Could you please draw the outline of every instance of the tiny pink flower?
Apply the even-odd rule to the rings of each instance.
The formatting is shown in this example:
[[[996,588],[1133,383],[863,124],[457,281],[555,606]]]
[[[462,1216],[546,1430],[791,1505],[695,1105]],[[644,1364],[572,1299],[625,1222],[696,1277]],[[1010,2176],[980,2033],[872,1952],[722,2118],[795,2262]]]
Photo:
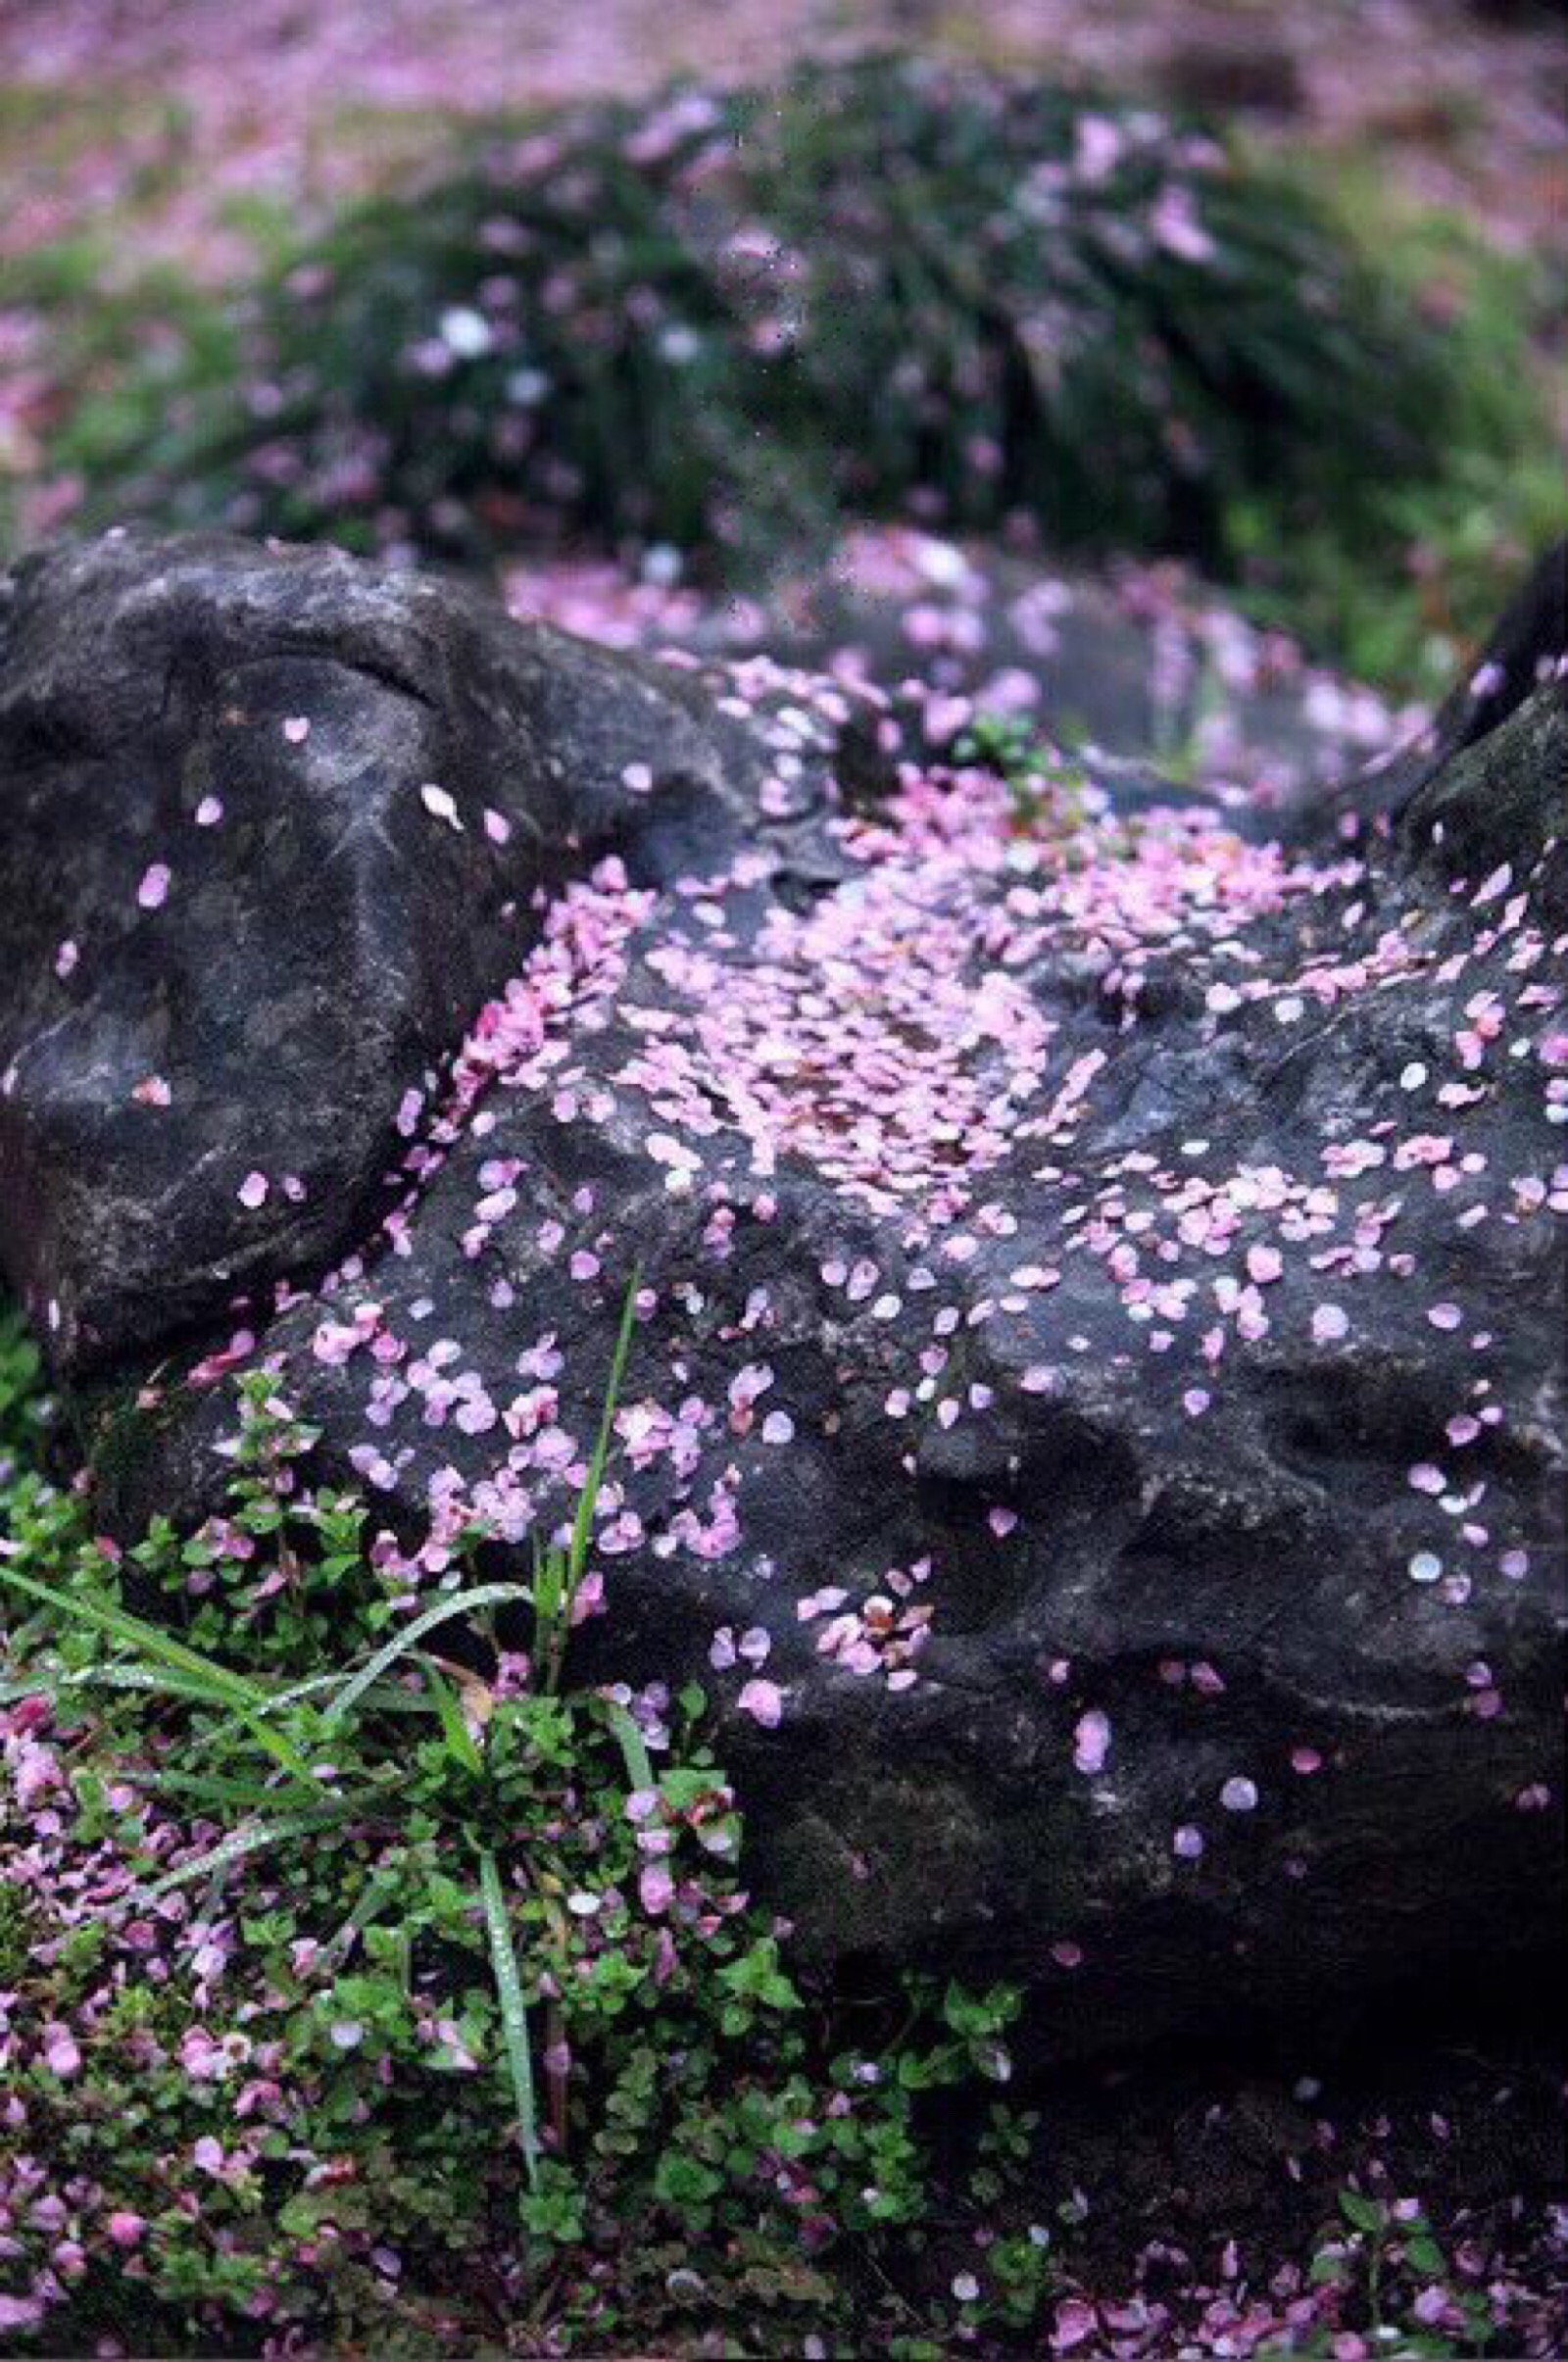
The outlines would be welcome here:
[[[673,1881],[667,1868],[661,1863],[649,1863],[639,1873],[639,1895],[644,1909],[652,1916],[660,1915],[668,1909],[674,1894]]]
[[[783,1714],[783,1695],[777,1684],[764,1678],[753,1678],[744,1685],[737,1701],[740,1710],[751,1715],[761,1727],[769,1729],[778,1727]]]
[[[1085,1775],[1095,1776],[1103,1768],[1111,1747],[1111,1728],[1108,1716],[1099,1709],[1092,1709],[1080,1717],[1075,1729],[1073,1755],[1075,1767]]]
[[[63,2079],[73,2076],[79,2071],[81,2060],[79,2049],[69,2029],[62,2024],[56,2023],[46,2027],[44,2042],[44,2061],[53,2074]]]

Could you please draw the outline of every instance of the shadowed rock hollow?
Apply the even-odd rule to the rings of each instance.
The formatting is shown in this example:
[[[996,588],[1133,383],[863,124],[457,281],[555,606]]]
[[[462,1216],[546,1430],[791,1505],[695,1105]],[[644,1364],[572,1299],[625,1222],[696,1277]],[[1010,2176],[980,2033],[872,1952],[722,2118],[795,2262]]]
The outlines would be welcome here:
[[[758,1877],[822,1953],[961,1952],[1050,1985],[1050,2042],[1064,2049],[1250,2002],[1271,2008],[1554,1939],[1560,1893],[1563,1212],[1568,1209],[1568,748],[1559,602],[1447,712],[1426,752],[1333,794],[1250,806],[1087,757],[1018,790],[960,755],[961,701],[782,668],[620,657],[331,555],[123,537],[21,570],[0,646],[0,1250],[68,1384],[110,1372],[148,1410],[100,1465],[106,1520],[220,1506],[236,1370],[262,1359],[320,1436],[319,1470],[369,1490],[391,1591],[424,1595],[454,1576],[453,1539],[477,1515],[501,1562],[568,1514],[633,1266],[642,1296],[596,1545],[606,1611],[582,1632],[583,1664],[637,1687],[656,1738],[662,1683],[704,1677],[752,1809]]]

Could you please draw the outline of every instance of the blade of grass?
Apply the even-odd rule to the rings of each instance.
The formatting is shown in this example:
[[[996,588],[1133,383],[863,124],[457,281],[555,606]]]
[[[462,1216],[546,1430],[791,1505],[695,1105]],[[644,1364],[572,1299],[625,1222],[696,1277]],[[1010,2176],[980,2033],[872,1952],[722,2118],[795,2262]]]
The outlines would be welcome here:
[[[193,1916],[193,1925],[212,1925],[221,1907],[222,1900],[235,1865],[226,1861],[217,1868],[204,1894],[197,1904]]]
[[[465,1720],[462,1707],[453,1687],[428,1658],[420,1658],[437,1707],[448,1751],[464,1768],[476,1775],[483,1771],[482,1758]]]
[[[634,1266],[624,1303],[606,1392],[598,1435],[578,1503],[568,1551],[566,1600],[568,1611],[586,1564],[594,1516],[612,1436],[612,1423],[633,1331],[640,1281],[640,1266]]]
[[[72,1623],[86,1625],[140,1649],[145,1655],[192,1678],[207,1681],[231,1702],[240,1701],[253,1706],[264,1701],[267,1695],[261,1688],[181,1644],[172,1636],[122,1609],[110,1607],[35,1580],[0,1563],[0,1581],[52,1609]]]
[[[175,1869],[139,1892],[139,1899],[149,1903],[181,1887],[215,1871],[223,1870],[293,1836],[317,1832],[357,1816],[364,1808],[364,1798],[344,1798],[331,1809],[297,1812],[248,1830],[239,1830],[198,1858]]]
[[[205,1684],[205,1702],[227,1705],[269,1754],[297,1779],[310,1778],[310,1764],[278,1734],[260,1725],[255,1718],[257,1706],[266,1702],[266,1691],[126,1611],[82,1599],[0,1565],[0,1580],[52,1608],[68,1621],[93,1629],[119,1641],[182,1677],[178,1694],[196,1698]]]
[[[481,1895],[525,2168],[530,2187],[537,2188],[539,2165],[538,2120],[526,2006],[499,1865],[492,1850],[480,1853]]]
[[[217,1707],[233,1706],[227,1722],[204,1737],[209,1744],[229,1728],[246,1730],[259,1747],[295,1780],[306,1781],[312,1776],[309,1761],[283,1736],[263,1724],[260,1714],[246,1706],[234,1706],[231,1694],[204,1680],[147,1667],[113,1664],[60,1677],[58,1687],[95,1685],[140,1692],[144,1695]]]
[[[135,1786],[162,1793],[188,1796],[198,1802],[238,1805],[247,1809],[269,1808],[290,1800],[287,1792],[215,1775],[140,1769],[123,1766],[118,1775]]]
[[[284,1737],[252,1712],[242,1709],[237,1714],[238,1721],[251,1734],[257,1745],[296,1780],[309,1781],[313,1775],[310,1763]]]
[[[41,1670],[30,1677],[0,1684],[0,1704],[27,1695],[46,1693],[52,1696],[70,1690],[96,1687],[132,1691],[213,1704],[227,1703],[226,1695],[215,1692],[211,1684],[143,1665],[115,1661],[104,1664],[65,1670]]]
[[[383,1905],[396,1891],[397,1879],[383,1872],[375,1872],[368,1879],[360,1895],[350,1912],[323,1948],[323,1956],[335,1960],[347,1954],[356,1937],[370,1925]]]
[[[420,1640],[442,1624],[485,1606],[512,1601],[527,1602],[530,1595],[527,1587],[514,1583],[495,1583],[476,1587],[440,1600],[415,1618],[405,1630],[386,1645],[343,1684],[323,1714],[323,1727],[329,1728],[337,1722],[390,1667],[418,1647]]]
[[[543,1550],[535,1536],[533,1547],[533,1570],[532,1599],[536,1629],[541,1634],[552,1634],[560,1618],[564,1577],[564,1564],[561,1552],[555,1549]]]
[[[315,1676],[270,1696],[265,1704],[255,1710],[264,1719],[290,1706],[340,1689],[346,1680],[343,1669],[339,1668],[329,1673]],[[395,1687],[376,1689],[372,1686],[372,1691],[365,1695],[377,1711],[434,1716],[436,1709],[432,1699]]]
[[[438,1711],[433,1698],[414,1695],[400,1689],[373,1685],[363,1697],[378,1712],[436,1718]],[[303,1702],[307,1698],[341,1689],[345,1677],[341,1670],[293,1686],[289,1691],[274,1694],[263,1708],[258,1708],[253,1721],[260,1723],[291,1703]],[[251,1727],[250,1720],[233,1714],[226,1721],[216,1724],[202,1735],[204,1743],[215,1748],[229,1741],[238,1730]]]
[[[532,1655],[537,1676],[548,1691],[556,1688],[569,1631],[566,1610],[567,1585],[565,1553],[556,1546],[541,1550],[536,1540],[534,1549],[533,1614]]]

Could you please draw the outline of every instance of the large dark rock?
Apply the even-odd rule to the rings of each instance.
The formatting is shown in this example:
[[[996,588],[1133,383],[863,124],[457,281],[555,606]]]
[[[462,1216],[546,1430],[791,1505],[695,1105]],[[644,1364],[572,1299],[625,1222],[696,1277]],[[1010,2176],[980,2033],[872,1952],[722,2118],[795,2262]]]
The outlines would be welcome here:
[[[644,1293],[597,1543],[608,1612],[581,1633],[582,1665],[635,1685],[706,1677],[752,1809],[759,1878],[820,1952],[982,1958],[1053,1986],[1048,2036],[1065,2049],[1250,2004],[1274,2008],[1552,1942],[1559,1908],[1564,1253],[1568,1185],[1568,709],[1554,674],[1370,829],[1332,797],[1262,814],[1066,769],[1020,810],[996,780],[928,753],[878,802],[862,713],[851,800],[835,795],[827,750],[856,716],[841,691],[768,670],[654,672],[528,635],[514,649],[535,737],[514,757],[500,701],[454,792],[465,816],[558,777],[543,849],[518,828],[485,890],[517,907],[505,986],[477,1013],[400,1149],[400,1200],[366,1222],[407,1077],[386,1054],[382,1108],[337,1038],[290,1037],[290,1065],[213,1060],[196,1100],[142,1111],[171,1172],[199,1171],[225,1105],[254,1126],[215,1193],[156,1216],[170,1297],[234,1281],[232,1181],[293,1160],[297,1108],[365,1107],[362,1162],[343,1153],[343,1202],[278,1257],[298,1283],[246,1316],[280,1389],[321,1431],[319,1465],[382,1504],[392,1579],[427,1591],[448,1577],[455,1532],[477,1512],[500,1563],[569,1511],[633,1265]],[[295,581],[307,587],[318,673],[290,673],[276,707],[350,737],[357,615],[421,615],[447,663],[421,676],[431,730],[461,735],[470,647],[507,678],[504,625],[450,625],[447,593],[234,546],[78,558],[22,590],[69,641],[73,582],[174,580],[239,664],[249,612],[270,666]],[[0,874],[34,880],[0,1022],[52,1009],[48,947],[101,912],[115,848],[128,885],[173,825],[161,718],[128,709],[116,756],[50,758],[3,786]],[[100,1472],[106,1519],[216,1505],[235,1411],[221,1351],[169,1385],[139,1443],[119,1417]],[[102,1059],[87,1034],[42,1097],[24,1053],[12,1107],[81,1097],[91,1111],[48,1255],[76,1303],[106,1291],[94,1209],[138,1204],[151,1154],[100,1114]],[[369,990],[382,926],[445,968],[470,884],[412,852],[343,949],[344,989]],[[656,775],[651,796],[602,800],[604,861],[533,911],[542,863],[568,861],[576,783],[634,762]],[[289,994],[300,972],[278,870],[244,871],[251,1007]],[[24,1278],[41,1270],[37,1136],[12,1113],[0,1183],[0,1237]],[[225,805],[256,795],[255,845],[291,828],[299,788],[215,737],[201,742]],[[72,883],[39,808],[113,778],[122,802]],[[95,1007],[133,1028],[162,972],[148,948]],[[208,1020],[203,965],[185,961],[174,996],[197,1058]],[[99,678],[133,671],[112,613],[94,644]],[[164,1333],[152,1251],[141,1261],[148,1359]],[[375,735],[338,776],[385,795]],[[15,628],[6,698],[43,661]],[[328,994],[336,938],[310,954]],[[419,812],[435,860],[454,832]]]
[[[613,844],[639,875],[734,838],[748,748],[676,672],[618,662],[544,626],[520,629],[492,605],[446,585],[359,566],[330,550],[260,550],[215,536],[163,543],[124,533],[23,566],[0,590],[0,899],[7,956],[0,990],[0,1260],[68,1373],[126,1355],[218,1315],[238,1289],[318,1267],[363,1229],[412,1109],[481,1002],[505,982],[554,888]],[[659,801],[626,782],[641,759],[658,768]]]

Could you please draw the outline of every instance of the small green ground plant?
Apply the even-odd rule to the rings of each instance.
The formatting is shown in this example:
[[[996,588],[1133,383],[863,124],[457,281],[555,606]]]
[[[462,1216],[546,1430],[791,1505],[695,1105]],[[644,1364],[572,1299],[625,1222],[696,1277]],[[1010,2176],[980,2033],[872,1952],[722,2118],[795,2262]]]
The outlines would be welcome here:
[[[610,2350],[721,2335],[732,2351],[798,2350],[802,2335],[932,2352],[952,2321],[1028,2321],[1051,2283],[1043,2235],[1003,2239],[986,2285],[932,2302],[909,2286],[908,2266],[947,2210],[989,2205],[998,2162],[1030,2134],[997,2108],[966,2167],[939,2169],[929,2099],[1006,2077],[1005,2031],[1019,1996],[925,1978],[846,2008],[799,1980],[784,1930],[747,1898],[737,1799],[708,1743],[706,1698],[577,1686],[569,1662],[632,1316],[629,1297],[599,1435],[568,1532],[540,1549],[519,1580],[477,1580],[466,1563],[439,1595],[410,1600],[377,1560],[363,1502],[302,1481],[314,1436],[261,1376],[245,1381],[227,1512],[191,1538],[160,1520],[123,1558],[93,1540],[80,1502],[23,1464],[34,1372],[15,1329],[0,1349],[0,1434],[9,1450],[0,1584],[13,1615],[1,1699],[15,1755],[0,1874],[0,2037],[13,2044],[12,2103],[0,2126],[0,2193],[24,2228],[0,2272],[9,2328],[81,2350],[117,2335],[140,2351],[249,2350],[283,2332],[335,2351]]]
[[[1422,2362],[1448,2362],[1451,2357],[1486,2353],[1496,2345],[1496,2333],[1482,2292],[1463,2285],[1417,2200],[1377,2198],[1348,2186],[1338,2193],[1339,2222],[1324,2231],[1309,2270],[1310,2285],[1347,2296],[1364,2325],[1370,2350]],[[1325,2333],[1303,2341],[1296,2351],[1333,2358],[1337,2339]]]

